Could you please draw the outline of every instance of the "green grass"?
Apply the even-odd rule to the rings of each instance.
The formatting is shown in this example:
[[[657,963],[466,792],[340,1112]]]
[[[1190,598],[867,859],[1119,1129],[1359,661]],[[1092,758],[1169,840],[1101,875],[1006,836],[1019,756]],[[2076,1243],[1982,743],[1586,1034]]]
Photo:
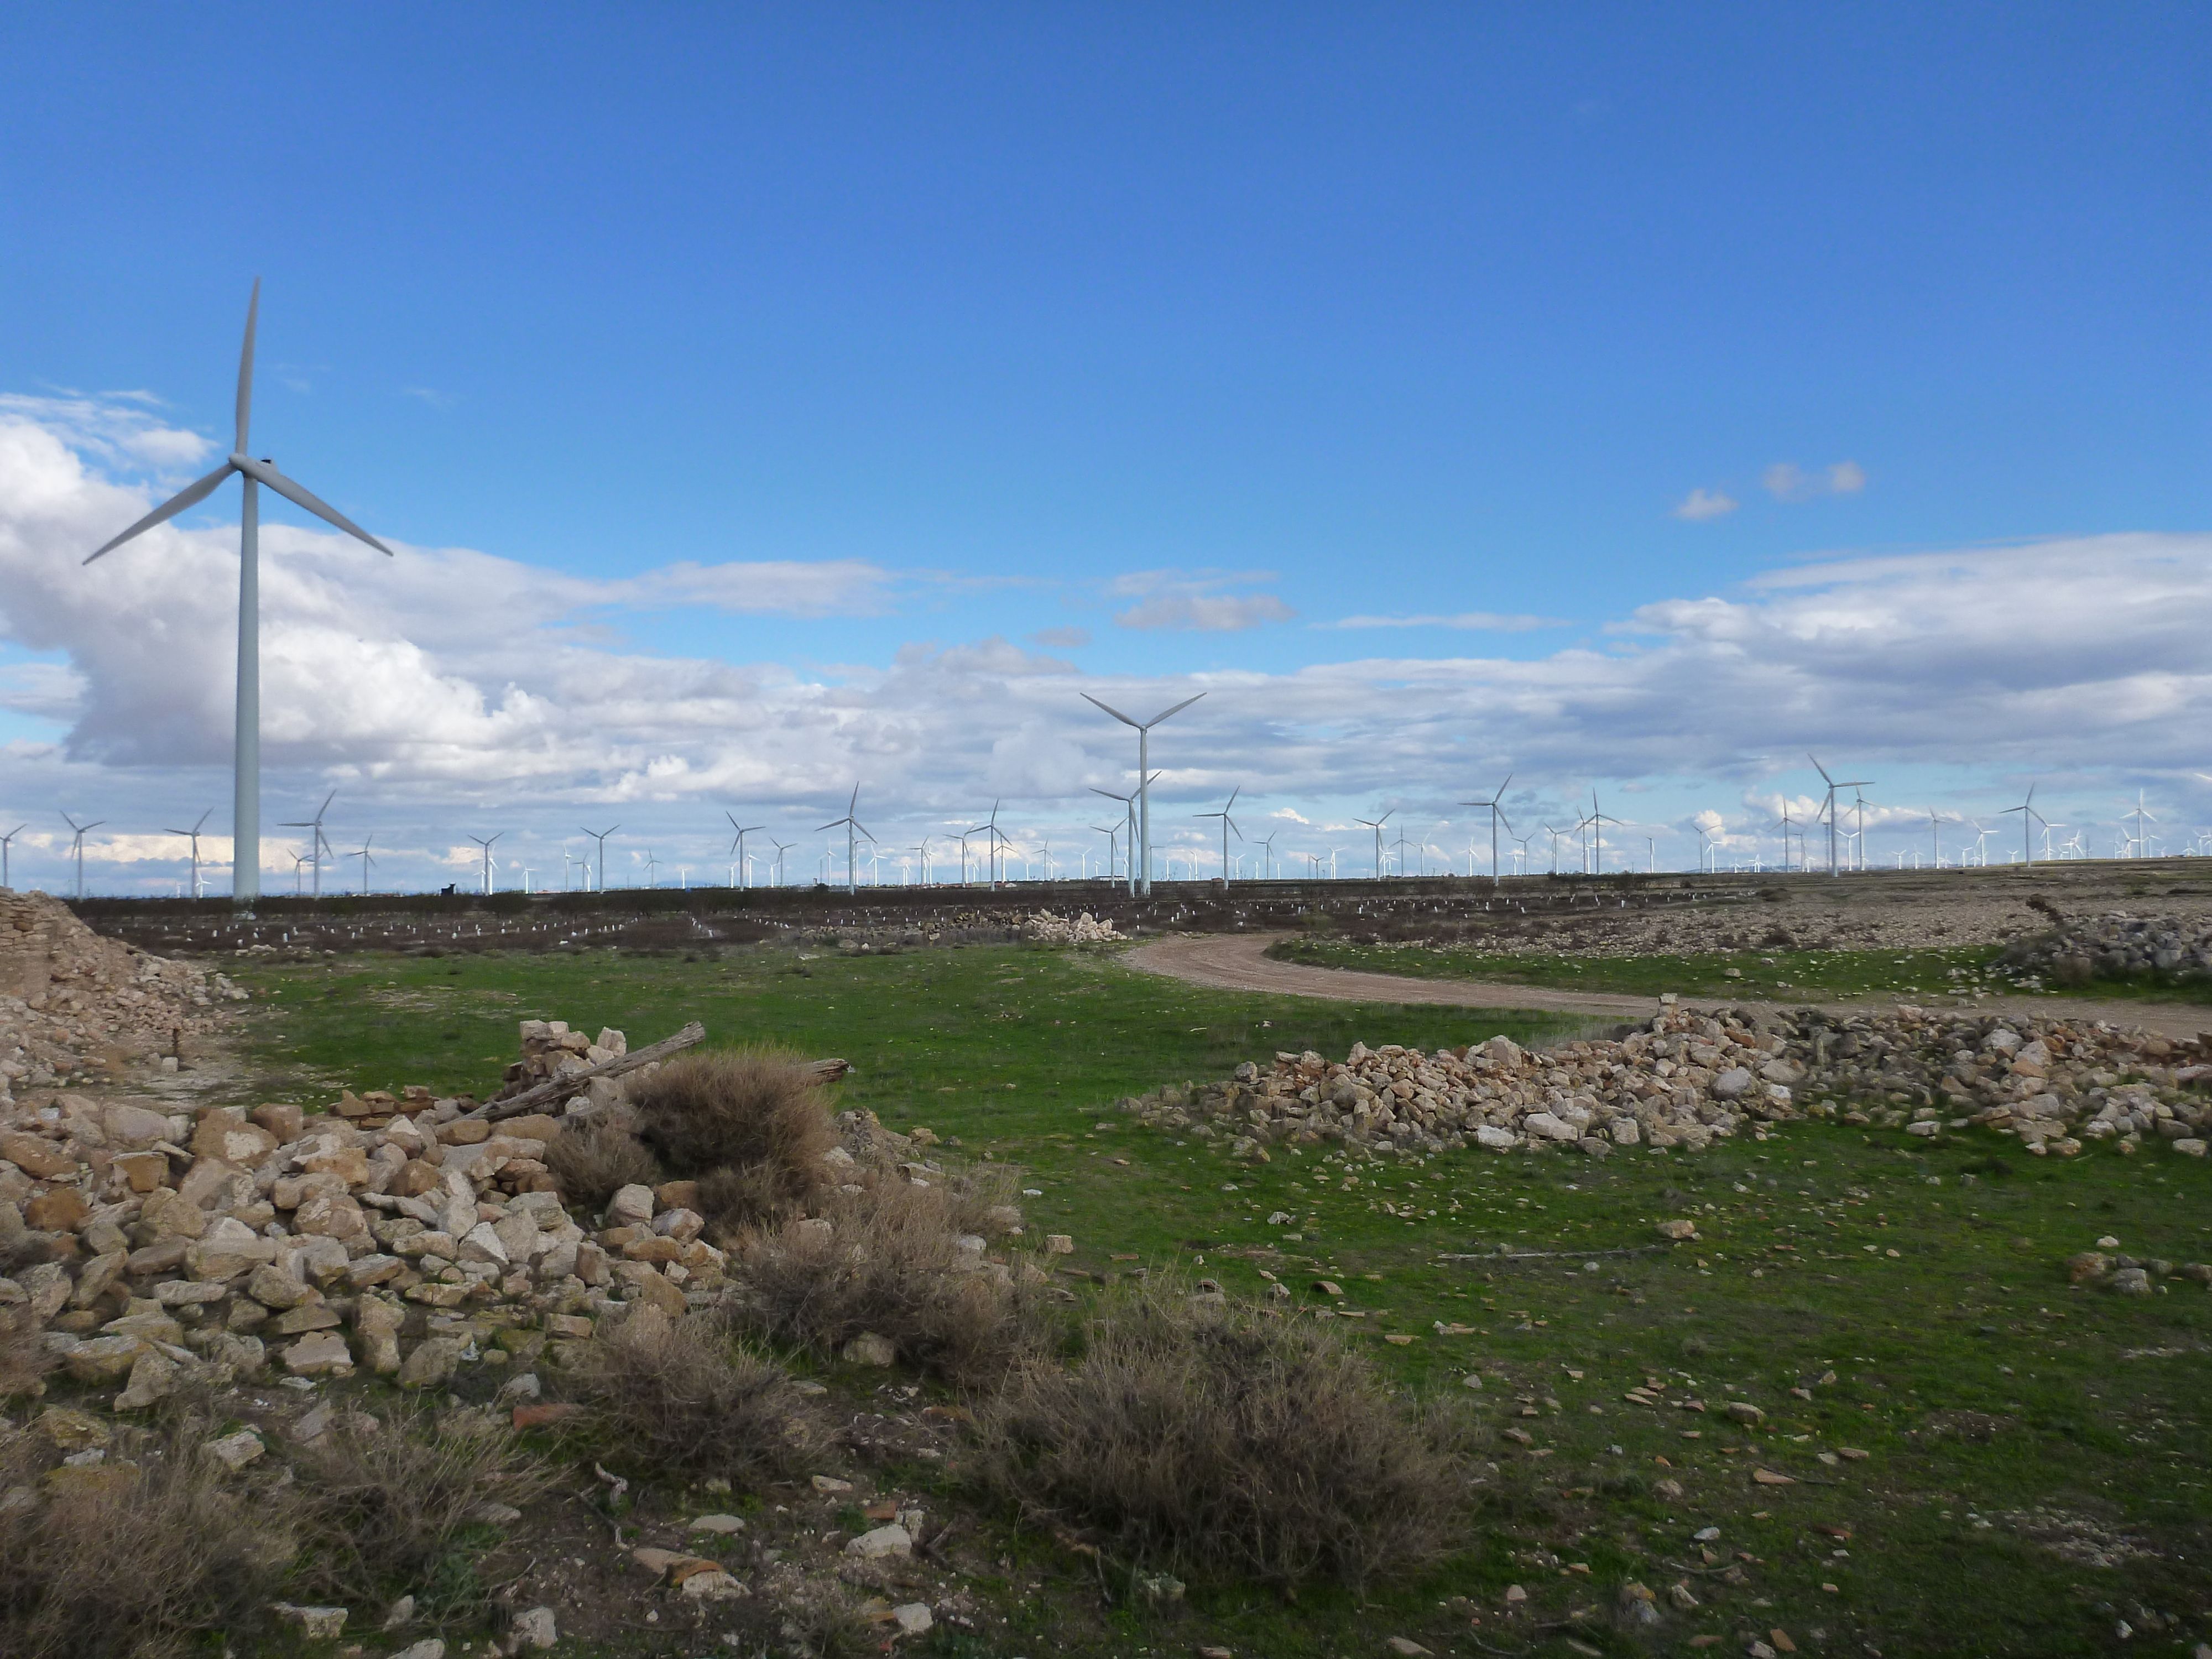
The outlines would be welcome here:
[[[1537,952],[1495,954],[1455,946],[1304,938],[1280,941],[1268,953],[1278,959],[1311,965],[1437,979],[1483,981],[1550,988],[1654,996],[1665,991],[1700,997],[1738,996],[1763,1000],[1872,999],[1985,990],[2004,994],[2212,1003],[2212,984],[2163,982],[2154,978],[2095,981],[2081,988],[2022,987],[2002,965],[1998,945],[1908,951],[1846,951],[1758,949],[1695,954],[1613,957]]]
[[[350,959],[250,969],[269,1082],[487,1087],[527,1014],[618,1024],[641,1042],[701,1017],[715,1042],[766,1037],[856,1062],[842,1097],[1028,1166],[1032,1224],[1076,1237],[1075,1266],[1097,1275],[1174,1270],[1259,1296],[1271,1273],[1313,1304],[1318,1279],[1341,1285],[1344,1328],[1405,1385],[1453,1391],[1532,1443],[1498,1441],[1482,1522],[1446,1569],[1368,1599],[1318,1588],[1291,1607],[1250,1588],[1197,1585],[1182,1612],[1065,1614],[1098,1569],[1033,1533],[1007,1539],[1008,1579],[972,1588],[1010,1622],[974,1637],[945,1628],[921,1652],[1122,1654],[1209,1644],[1278,1656],[1371,1652],[1398,1632],[1444,1652],[1682,1652],[1701,1633],[1740,1653],[1745,1634],[1784,1628],[1802,1652],[2075,1654],[2112,1648],[2121,1618],[2161,1650],[2212,1634],[2211,1296],[2194,1284],[2137,1301],[2067,1288],[2063,1261],[2108,1231],[2139,1256],[2212,1258],[2212,1172],[2189,1158],[2095,1151],[2046,1162],[1978,1132],[1928,1145],[1814,1123],[1696,1156],[1459,1155],[1352,1164],[1323,1146],[1243,1170],[1195,1141],[1132,1127],[1115,1097],[1308,1046],[1339,1059],[1353,1039],[1434,1046],[1541,1030],[1510,1016],[1226,995],[1138,975],[1098,956],[984,947],[876,957],[736,952],[720,960],[586,958]],[[2041,1508],[2128,1538],[2141,1552],[2112,1566],[2060,1559],[2008,1517]],[[1686,1575],[1703,1608],[1668,1613],[1650,1646],[1612,1624],[1621,1582],[1664,1588]],[[1703,1242],[1657,1255],[1596,1255],[1652,1243],[1658,1218],[1693,1212]],[[1705,1414],[1627,1403],[1623,1389],[1650,1376],[1707,1402]],[[1741,1586],[1710,1577],[1689,1534],[1711,1524],[1723,1565],[1747,1552]],[[1527,1263],[1444,1261],[1504,1245],[1569,1254]],[[1769,1414],[1755,1432],[1720,1414],[1738,1396]],[[1057,1603],[1014,1588],[1041,1576],[1066,1592]],[[1793,1476],[1790,1486],[1755,1485],[1752,1466]],[[1870,1455],[1826,1465],[1817,1454],[1849,1447]],[[1686,1488],[1678,1503],[1653,1491],[1667,1477]],[[1528,1611],[1500,1611],[1517,1583]]]

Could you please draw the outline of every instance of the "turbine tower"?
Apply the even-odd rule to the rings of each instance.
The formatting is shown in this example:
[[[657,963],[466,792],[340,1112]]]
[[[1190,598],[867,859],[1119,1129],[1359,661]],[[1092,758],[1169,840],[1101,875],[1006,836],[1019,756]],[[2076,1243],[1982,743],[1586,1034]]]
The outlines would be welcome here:
[[[874,837],[860,824],[855,816],[857,803],[857,782],[848,802],[848,811],[843,817],[817,827],[817,831],[842,826],[848,829],[848,894],[856,894],[857,888],[855,868],[855,832],[873,841]]]
[[[2034,811],[2032,805],[2036,786],[2033,781],[2025,800],[2020,805],[2002,810],[2000,817],[2017,811],[2022,815],[2023,843],[2024,861],[2032,864],[2035,860],[2031,836],[2033,822],[2041,820],[2041,815]]]
[[[365,897],[369,890],[369,868],[375,861],[369,849],[374,836],[368,836],[364,838],[363,847],[349,856],[358,856],[362,862],[361,893]]]
[[[726,810],[726,817],[732,826],[735,835],[731,849],[737,858],[737,867],[740,885],[749,885],[744,845],[745,836],[752,833],[761,832],[766,826],[740,826],[733,815]]]
[[[1084,697],[1116,720],[1137,731],[1139,737],[1139,785],[1137,792],[1138,855],[1131,860],[1133,880],[1139,884],[1133,890],[1148,896],[1152,889],[1151,860],[1152,846],[1149,830],[1149,805],[1148,738],[1151,730],[1203,697],[1203,691],[1173,706],[1145,722],[1139,722],[1085,692]]]
[[[1139,879],[1134,850],[1138,843],[1139,835],[1137,805],[1139,792],[1133,791],[1126,795],[1092,786],[1090,791],[1123,803],[1125,808],[1127,833],[1123,842],[1128,890],[1132,898],[1139,896]],[[1154,781],[1160,775],[1152,775]]]
[[[1836,816],[1836,793],[1842,787],[1860,788],[1875,781],[1869,780],[1834,781],[1818,760],[1808,753],[1808,757],[1823,778],[1826,791],[1821,815],[1826,820],[1830,872],[1832,878],[1838,874],[1838,827]]]
[[[172,829],[164,832],[187,836],[191,842],[191,896],[195,901],[202,896],[200,875],[201,863],[198,842],[202,829],[213,809],[208,809],[190,830]],[[0,872],[0,888],[6,885],[4,872]]]
[[[9,889],[11,885],[9,866],[9,848],[13,841],[28,825],[20,823],[15,829],[0,836],[0,890]]]
[[[1355,823],[1371,829],[1374,834],[1375,851],[1375,877],[1379,881],[1382,878],[1382,846],[1380,831],[1393,813],[1387,810],[1377,820],[1370,821],[1355,819]]]
[[[267,488],[352,537],[391,556],[391,549],[293,480],[280,473],[271,461],[247,454],[259,280],[256,279],[249,305],[236,388],[234,448],[220,467],[192,483],[104,544],[83,562],[87,564],[201,502],[234,472],[243,479],[234,739],[234,904],[247,909],[259,895],[259,742],[258,561],[258,487]]]

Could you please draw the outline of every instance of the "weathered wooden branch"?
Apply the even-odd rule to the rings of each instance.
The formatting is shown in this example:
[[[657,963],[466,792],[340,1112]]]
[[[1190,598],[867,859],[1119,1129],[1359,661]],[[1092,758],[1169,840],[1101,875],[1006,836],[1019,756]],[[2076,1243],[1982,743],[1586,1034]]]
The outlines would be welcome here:
[[[702,1024],[693,1020],[671,1037],[602,1063],[543,1082],[513,1096],[495,1099],[462,1115],[494,1121],[533,1112],[556,1104],[583,1091],[596,1079],[619,1076],[678,1054],[702,1042],[706,1034]],[[807,1067],[819,1082],[830,1083],[840,1079],[851,1070],[848,1060],[834,1058],[809,1062]]]
[[[1469,1262],[1516,1261],[1542,1260],[1568,1260],[1635,1255],[1663,1252],[1673,1248],[1671,1244],[1655,1245],[1576,1251],[1543,1251],[1509,1252],[1440,1254],[1436,1259],[1441,1261]]]

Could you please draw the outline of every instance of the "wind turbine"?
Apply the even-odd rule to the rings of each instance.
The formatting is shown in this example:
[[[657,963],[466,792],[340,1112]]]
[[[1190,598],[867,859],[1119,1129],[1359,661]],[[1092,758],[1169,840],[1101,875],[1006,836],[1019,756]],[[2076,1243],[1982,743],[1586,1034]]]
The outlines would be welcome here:
[[[1838,826],[1836,818],[1836,792],[1842,787],[1859,787],[1875,781],[1864,780],[1838,781],[1832,779],[1818,760],[1808,753],[1808,757],[1827,787],[1822,813],[1827,823],[1830,873],[1832,878],[1839,873],[1838,836]]]
[[[1546,823],[1541,826],[1550,838],[1550,873],[1555,877],[1558,872],[1558,842],[1564,831]]]
[[[1978,820],[1970,820],[1977,832],[1974,851],[1978,864],[1985,869],[1988,861],[1987,857],[1986,841],[1994,831],[1979,824]]]
[[[361,893],[365,896],[369,890],[369,867],[374,861],[369,849],[374,836],[365,836],[363,847],[355,854],[348,856],[359,856],[362,861]]]
[[[1516,865],[1516,876],[1522,874],[1529,856],[1528,848],[1529,841],[1533,839],[1533,832],[1528,836],[1516,836],[1513,837],[1516,843],[1515,855]]]
[[[858,787],[856,782],[848,802],[848,811],[843,817],[817,827],[817,831],[841,826],[848,829],[848,895],[857,893],[855,867],[855,833],[866,836],[872,842],[874,838],[859,823],[855,816]]]
[[[1934,809],[1930,809],[1929,814],[1931,830],[1931,866],[1939,870],[1942,867],[1940,842],[1941,815]]]
[[[1231,813],[1234,802],[1241,790],[1241,786],[1236,786],[1224,808],[1217,811],[1199,813],[1192,816],[1201,818],[1218,817],[1222,825],[1222,848],[1223,882],[1225,886],[1230,879],[1229,836],[1233,830],[1240,841],[1244,839],[1240,828],[1235,825]]]
[[[986,835],[987,885],[995,888],[1001,881],[1001,847],[1012,843],[996,826],[996,816],[1001,803],[994,799],[994,806],[985,825],[972,827],[968,835],[982,834]]]
[[[776,884],[781,887],[786,884],[785,863],[785,854],[796,843],[781,843],[770,837],[771,844],[777,850],[774,866],[776,872]]]
[[[304,879],[303,870],[308,860],[306,854],[294,854],[295,881],[295,897],[304,896]]]
[[[96,821],[80,826],[68,813],[63,813],[64,817],[75,833],[72,846],[72,851],[76,869],[76,897],[81,901],[84,896],[83,863],[83,837],[91,829],[100,827],[106,821]]]
[[[1273,844],[1281,832],[1279,829],[1260,843],[1263,852],[1263,881],[1272,878]]]
[[[2033,863],[2034,856],[2031,837],[2033,822],[2041,820],[2041,816],[2034,811],[2032,805],[2036,784],[2033,781],[2024,802],[2018,806],[2002,810],[2000,817],[2017,811],[2022,815],[2023,843],[2024,862]]]
[[[1707,871],[1709,859],[1712,850],[1708,833],[1703,825],[1693,821],[1692,827],[1700,840],[1700,872]]]
[[[605,831],[592,831],[586,826],[581,831],[598,843],[596,890],[605,892],[605,841],[622,827],[617,824]]]
[[[744,837],[750,834],[762,831],[766,826],[740,826],[732,814],[726,811],[726,815],[736,833],[731,849],[737,858],[737,866],[741,884],[746,882],[744,845]]]
[[[1498,825],[1504,818],[1500,805],[1505,790],[1510,785],[1512,775],[1510,772],[1488,800],[1472,800],[1458,803],[1459,805],[1486,807],[1491,815],[1491,848],[1492,857],[1492,875],[1494,883],[1498,878]],[[1509,821],[1504,826],[1510,836],[1510,827]]]
[[[651,848],[647,848],[646,854],[646,861],[648,872],[647,890],[657,890],[657,857]]]
[[[920,884],[926,888],[931,885],[931,869],[928,854],[929,845],[933,837],[926,834],[922,842],[915,850],[918,854],[921,880]]]
[[[331,851],[323,829],[325,815],[336,793],[332,789],[311,820],[286,822],[278,827],[309,827],[312,832],[309,858],[313,871],[313,896],[319,899],[319,878],[321,858],[325,852]]]
[[[2154,814],[2148,812],[2143,800],[2143,791],[2139,787],[2137,805],[2132,812],[2124,816],[2135,817],[2136,823],[2136,833],[2130,841],[2130,857],[2146,856],[2142,850],[2148,843],[2142,831],[2143,822],[2160,822]]]
[[[1607,823],[1622,826],[1623,822],[1602,813],[1599,807],[1597,792],[1593,787],[1593,811],[1587,822],[1592,826],[1595,839],[1595,853],[1594,873],[1602,875],[1602,826]]]
[[[1105,835],[1109,841],[1109,854],[1106,877],[1109,883],[1113,880],[1115,873],[1116,853],[1120,831],[1119,826],[1109,825],[1106,826],[1088,826],[1095,831]]]
[[[19,823],[16,827],[0,838],[0,890],[9,889],[11,884],[9,868],[9,848],[14,839],[27,827],[27,823]]]
[[[1375,848],[1375,875],[1378,882],[1382,878],[1382,840],[1380,831],[1395,810],[1387,811],[1376,821],[1354,819],[1356,823],[1370,828],[1373,831]]]
[[[1124,839],[1125,861],[1130,895],[1133,897],[1139,896],[1139,889],[1135,853],[1139,834],[1137,805],[1142,789],[1141,781],[1139,789],[1125,795],[1092,786],[1091,792],[1122,803],[1125,806],[1127,823],[1127,834]],[[1162,774],[1155,773],[1150,775],[1154,781]]]
[[[496,832],[489,839],[469,836],[467,838],[477,843],[483,849],[483,891],[488,896],[493,892],[493,869],[491,850],[493,844],[507,832]]]
[[[1139,782],[1136,807],[1139,833],[1139,854],[1132,859],[1133,879],[1139,884],[1134,890],[1149,896],[1152,885],[1151,867],[1152,846],[1149,830],[1149,793],[1148,746],[1149,731],[1201,698],[1206,693],[1198,694],[1171,707],[1146,722],[1139,722],[1085,692],[1084,697],[1114,718],[1136,730],[1139,735]]]
[[[234,743],[234,903],[248,908],[259,893],[258,487],[264,486],[338,529],[390,556],[392,550],[301,485],[280,473],[270,459],[250,457],[247,449],[259,283],[256,278],[250,301],[238,374],[234,449],[222,465],[164,502],[87,557],[87,564],[201,502],[234,472],[243,479]]]
[[[1784,843],[1783,869],[1786,872],[1791,867],[1790,862],[1790,841],[1793,821],[1791,815],[1791,803],[1785,794],[1782,799],[1782,809],[1778,824],[1770,826],[1782,830]],[[1801,834],[1800,840],[1802,847],[1802,837]]]
[[[201,897],[200,859],[198,842],[202,829],[213,809],[208,809],[190,830],[168,830],[164,832],[189,837],[191,843],[191,896],[195,901]],[[0,888],[7,885],[3,871],[0,872]]]

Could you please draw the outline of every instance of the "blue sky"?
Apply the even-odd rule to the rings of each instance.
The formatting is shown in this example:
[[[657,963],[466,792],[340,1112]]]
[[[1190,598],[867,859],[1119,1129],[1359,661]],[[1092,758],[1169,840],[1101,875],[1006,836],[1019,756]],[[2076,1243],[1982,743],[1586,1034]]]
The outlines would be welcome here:
[[[450,591],[485,635],[513,619],[501,586],[599,585],[533,624],[615,665],[674,659],[799,697],[853,744],[840,775],[882,762],[886,813],[921,824],[998,789],[1040,823],[1074,817],[1060,793],[1126,761],[1111,734],[1013,707],[994,674],[1089,684],[1164,705],[1199,673],[1213,690],[1178,784],[1230,784],[1316,823],[1395,795],[1443,819],[1477,773],[1521,767],[1540,812],[1602,781],[1653,796],[1652,826],[1687,846],[1686,814],[1806,787],[1803,747],[1858,745],[1880,775],[1978,811],[2045,757],[2087,817],[2150,786],[2183,817],[2212,815],[2186,737],[2208,692],[2185,643],[2154,665],[2171,684],[2069,750],[2057,707],[2109,707],[2147,647],[2124,592],[2097,658],[2066,683],[1944,678],[1941,635],[1893,731],[1813,719],[1850,686],[1685,717],[1710,743],[1655,755],[1651,726],[1580,709],[1571,741],[1524,742],[1499,676],[1645,649],[1638,609],[1708,600],[1759,608],[1793,568],[2024,544],[2179,562],[2194,606],[2207,556],[2212,118],[2200,93],[2212,19],[2186,6],[1488,10],[1468,8],[817,7],[773,9],[16,8],[0,24],[0,394],[108,487],[150,496],[194,470],[118,430],[224,437],[246,286],[265,280],[255,446],[383,536],[509,562]],[[651,723],[629,714],[587,763],[514,769],[392,763],[362,776],[339,725],[272,750],[295,793],[330,781],[429,849],[445,810],[492,805],[545,836],[577,802],[659,800],[676,830],[739,786],[798,818],[842,789],[705,719],[666,740],[690,781],[652,787]],[[45,814],[57,792],[151,819],[219,782],[224,721],[167,757],[115,737],[133,703],[104,679],[96,614],[3,598],[0,801]],[[496,708],[529,670],[471,651],[394,601],[381,639]],[[900,653],[982,650],[988,641],[1054,661],[903,683]],[[1968,613],[2033,602],[1996,562],[1942,590]],[[909,715],[923,696],[980,747],[934,762]],[[799,599],[732,602],[792,562],[830,574]],[[550,697],[583,749],[610,724],[574,683]],[[1400,749],[1391,686],[1423,699],[1435,740]],[[1285,689],[1377,659],[1357,698]],[[15,532],[24,558],[60,559],[55,522]],[[184,521],[219,546],[235,495]],[[1853,565],[1852,595],[1920,580]],[[384,578],[340,561],[343,592]],[[722,570],[705,590],[655,572]]]

